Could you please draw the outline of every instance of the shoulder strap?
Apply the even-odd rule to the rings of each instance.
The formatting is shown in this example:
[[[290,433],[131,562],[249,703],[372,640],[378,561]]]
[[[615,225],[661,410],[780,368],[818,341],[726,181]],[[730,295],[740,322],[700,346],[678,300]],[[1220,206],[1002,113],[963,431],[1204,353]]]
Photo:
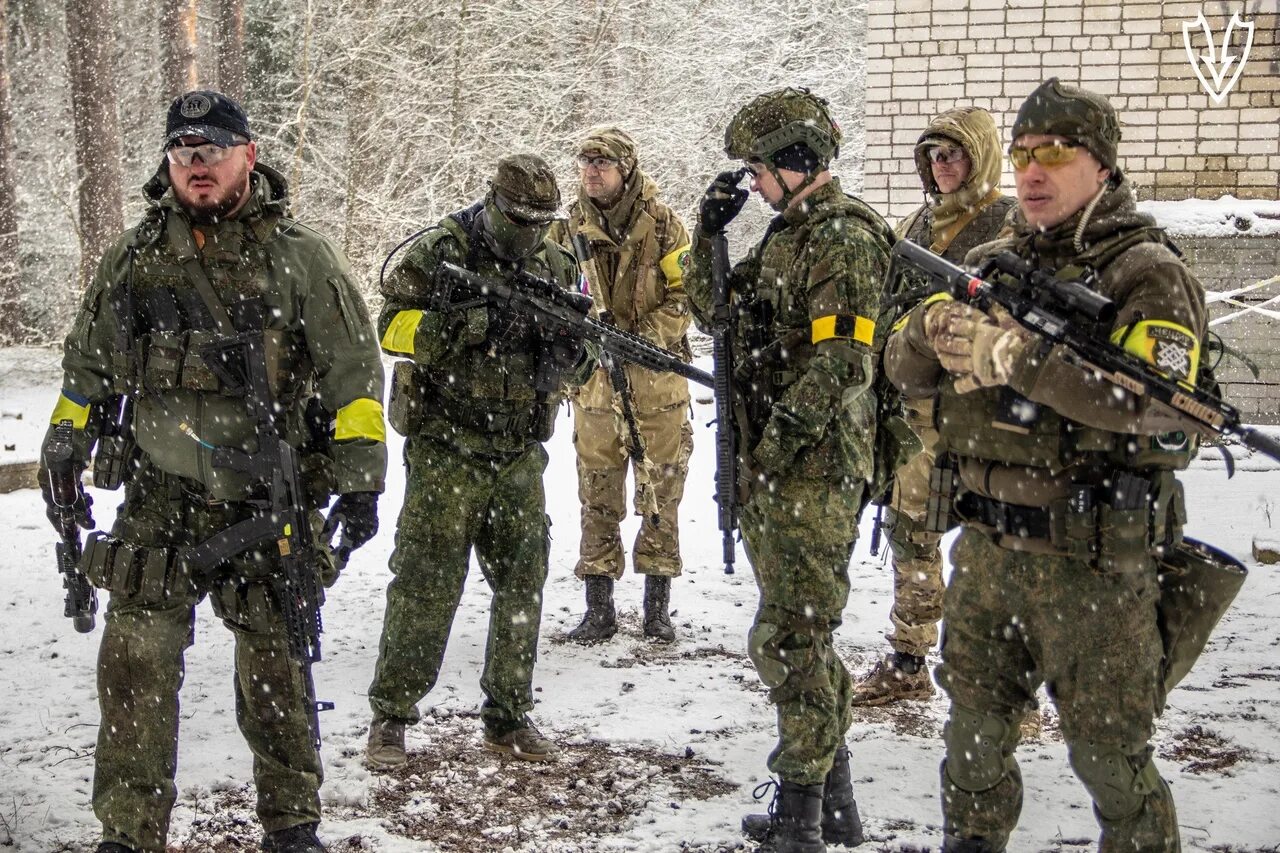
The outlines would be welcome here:
[[[166,229],[170,248],[181,265],[188,279],[194,287],[209,311],[221,335],[228,337],[234,336],[236,331],[228,312],[216,293],[202,265],[192,232],[186,221],[176,211],[169,209],[166,216]]]

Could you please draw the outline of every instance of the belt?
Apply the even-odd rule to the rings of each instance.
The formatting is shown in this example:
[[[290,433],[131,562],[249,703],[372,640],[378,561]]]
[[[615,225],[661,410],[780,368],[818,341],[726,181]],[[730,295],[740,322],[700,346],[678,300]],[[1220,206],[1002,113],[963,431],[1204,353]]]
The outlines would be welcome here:
[[[1053,528],[1050,511],[1047,507],[1030,507],[1007,503],[984,497],[972,492],[965,492],[956,501],[956,511],[963,520],[977,523],[993,528],[1002,535],[1012,535],[1020,538],[1050,540]]]
[[[520,434],[530,432],[536,414],[531,410],[505,414],[486,412],[482,409],[471,409],[451,405],[445,418],[459,425],[486,432]]]

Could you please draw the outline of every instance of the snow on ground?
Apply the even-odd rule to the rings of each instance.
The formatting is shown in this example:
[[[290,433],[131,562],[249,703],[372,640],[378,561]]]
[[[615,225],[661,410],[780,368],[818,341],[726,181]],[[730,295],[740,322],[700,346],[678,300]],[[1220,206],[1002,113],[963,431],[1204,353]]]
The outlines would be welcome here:
[[[389,778],[372,774],[360,762],[369,714],[365,694],[376,656],[393,533],[404,483],[401,465],[391,466],[381,534],[355,556],[325,608],[324,660],[314,668],[318,696],[338,704],[323,716],[326,817],[320,832],[338,851],[710,851],[746,849],[737,827],[773,745],[773,713],[742,649],[757,595],[741,548],[737,575],[723,575],[712,490],[714,458],[709,393],[695,393],[695,451],[681,520],[686,573],[673,587],[679,641],[671,647],[650,646],[639,635],[640,582],[630,575],[617,587],[624,628],[610,643],[586,649],[563,640],[582,612],[582,586],[571,575],[578,541],[576,483],[567,414],[557,427],[546,482],[554,534],[538,671],[536,721],[567,747],[558,764],[531,768],[480,750],[477,713],[489,594],[473,567],[437,689],[421,705],[430,720],[409,732],[410,768]],[[1273,503],[1280,500],[1280,470],[1253,464],[1228,481],[1220,464],[1207,461],[1185,474],[1193,534],[1249,562],[1252,576],[1195,670],[1171,697],[1155,745],[1177,799],[1184,849],[1230,853],[1271,850],[1280,838],[1280,661],[1280,573],[1249,561],[1253,537],[1274,538]],[[97,829],[89,804],[97,713],[93,666],[100,633],[78,636],[64,618],[49,529],[36,490],[0,495],[9,545],[0,576],[0,847],[39,853],[92,850]],[[179,796],[170,836],[175,851],[255,850],[250,754],[234,727],[229,634],[202,604],[182,697]],[[941,824],[937,788],[945,700],[937,695],[931,702],[858,712],[850,736],[858,801],[873,851],[937,850]],[[1018,750],[1027,790],[1022,819],[1010,851],[1091,851],[1098,835],[1085,792],[1071,775],[1051,711],[1041,737]],[[852,670],[864,671],[884,649],[893,578],[882,558],[868,554],[869,513],[852,566],[853,590],[836,646]],[[56,398],[56,354],[50,350],[0,351],[4,423],[41,424]],[[98,524],[108,526],[118,496],[98,494]]]
[[[1138,203],[1138,209],[1155,217],[1159,225],[1176,235],[1219,237],[1280,235],[1280,201],[1242,200],[1227,195],[1215,200],[1192,199],[1168,201],[1147,200]]]

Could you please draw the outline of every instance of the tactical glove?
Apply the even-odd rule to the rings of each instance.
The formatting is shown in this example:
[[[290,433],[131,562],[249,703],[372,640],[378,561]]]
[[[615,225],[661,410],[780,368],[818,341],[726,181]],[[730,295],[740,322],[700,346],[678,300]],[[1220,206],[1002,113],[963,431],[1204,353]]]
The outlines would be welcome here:
[[[1005,315],[996,320],[983,314],[979,320],[964,316],[952,316],[946,328],[937,335],[935,346],[941,365],[950,372],[959,376],[954,389],[959,393],[967,393],[979,388],[1006,385],[1032,336]]]
[[[987,317],[984,313],[962,302],[946,299],[929,305],[923,318],[923,336],[930,348],[936,353],[938,340],[941,335],[945,334],[953,319],[966,319],[979,322]]]
[[[699,229],[704,235],[709,236],[721,231],[739,214],[749,196],[749,190],[737,186],[744,176],[742,170],[721,172],[709,185],[700,204],[699,215]]]
[[[344,567],[352,552],[371,540],[377,532],[379,525],[377,510],[378,492],[355,492],[340,495],[332,506],[321,534],[324,541],[328,543],[341,524],[342,532],[340,541],[334,552],[338,572]]]
[[[43,466],[37,472],[42,495],[46,508],[46,515],[51,524],[60,535],[67,536],[74,534],[76,526],[88,530],[95,528],[95,522],[91,510],[93,502],[92,497],[86,493],[80,478],[85,466],[76,464],[71,471],[53,474],[53,476],[66,478],[64,482],[58,484],[59,495],[74,495],[71,500],[63,499],[64,506],[60,507],[55,503],[53,489],[50,478],[51,472]]]

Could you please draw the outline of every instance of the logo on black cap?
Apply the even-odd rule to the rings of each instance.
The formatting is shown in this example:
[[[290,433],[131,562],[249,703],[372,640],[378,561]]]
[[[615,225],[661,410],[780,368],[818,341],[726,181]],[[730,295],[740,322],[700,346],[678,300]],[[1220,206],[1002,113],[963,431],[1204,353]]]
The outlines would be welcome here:
[[[212,102],[208,97],[198,94],[193,94],[184,99],[181,105],[180,110],[182,116],[191,119],[199,118],[207,115],[212,107]]]

